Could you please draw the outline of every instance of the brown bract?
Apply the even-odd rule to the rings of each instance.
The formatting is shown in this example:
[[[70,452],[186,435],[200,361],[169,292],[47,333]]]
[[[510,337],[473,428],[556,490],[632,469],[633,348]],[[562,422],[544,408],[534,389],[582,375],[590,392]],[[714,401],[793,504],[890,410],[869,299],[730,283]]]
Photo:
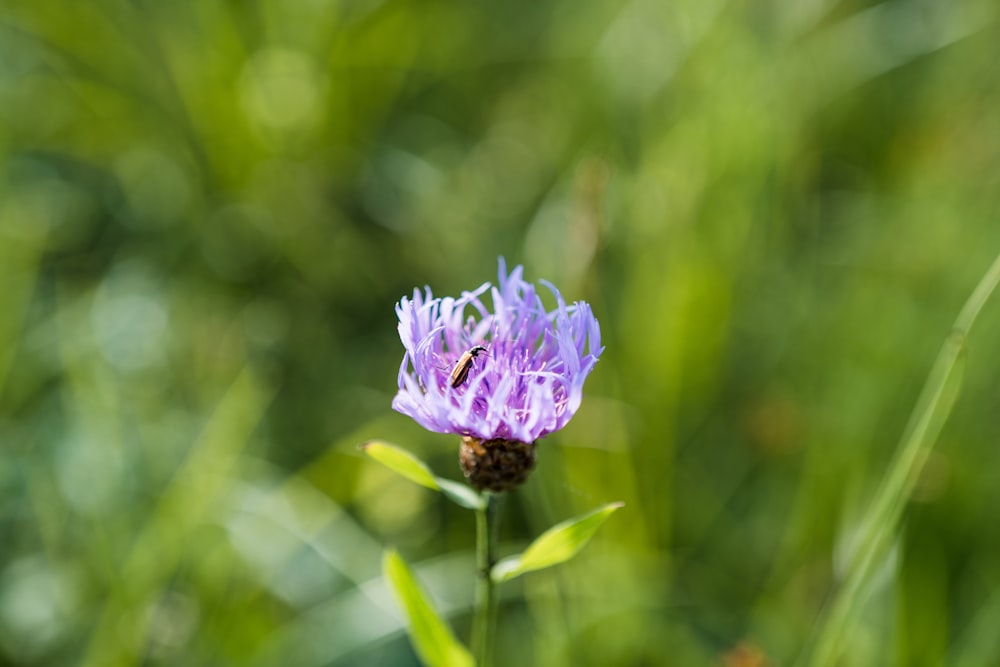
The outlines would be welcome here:
[[[509,491],[521,485],[527,478],[535,464],[535,443],[526,443],[515,440],[498,439],[485,441],[465,435],[462,440],[459,457],[462,470],[469,482],[478,489],[485,489],[496,492]]]

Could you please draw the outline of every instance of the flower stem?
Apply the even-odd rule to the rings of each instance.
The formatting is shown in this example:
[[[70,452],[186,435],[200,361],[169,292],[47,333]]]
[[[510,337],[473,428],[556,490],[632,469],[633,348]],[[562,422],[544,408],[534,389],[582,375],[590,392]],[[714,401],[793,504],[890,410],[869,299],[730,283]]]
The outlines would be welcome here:
[[[492,663],[493,646],[495,634],[497,611],[496,585],[489,574],[497,559],[499,532],[500,496],[489,491],[483,491],[485,505],[476,511],[476,563],[477,577],[475,609],[472,632],[472,649],[478,667],[489,667]]]

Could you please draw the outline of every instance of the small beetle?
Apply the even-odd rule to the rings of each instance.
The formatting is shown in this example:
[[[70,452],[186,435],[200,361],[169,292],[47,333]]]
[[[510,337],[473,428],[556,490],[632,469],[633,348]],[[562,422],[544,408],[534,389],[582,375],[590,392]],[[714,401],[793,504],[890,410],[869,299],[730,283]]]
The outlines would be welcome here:
[[[467,379],[474,360],[478,355],[487,353],[487,349],[483,346],[477,345],[463,353],[455,365],[450,376],[450,384],[452,388],[456,388],[463,384]]]

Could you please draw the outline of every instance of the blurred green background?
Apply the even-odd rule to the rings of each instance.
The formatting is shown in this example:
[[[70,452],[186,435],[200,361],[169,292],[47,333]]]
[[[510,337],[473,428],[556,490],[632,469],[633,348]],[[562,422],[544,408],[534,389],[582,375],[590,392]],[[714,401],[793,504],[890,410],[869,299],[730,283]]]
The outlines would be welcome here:
[[[503,553],[510,553],[555,522],[614,499],[627,502],[575,561],[509,584],[501,611],[498,665],[789,665],[809,642],[936,353],[956,314],[1000,247],[1000,9],[993,0],[568,2],[205,0],[195,2],[10,0],[0,13],[0,665],[416,665],[379,571],[382,546],[394,544],[417,570],[460,636],[467,639],[473,579],[471,514],[363,459],[356,446],[370,437],[391,440],[421,455],[440,474],[458,479],[457,439],[428,433],[390,409],[401,353],[392,304],[419,285],[446,296],[495,278],[498,254],[595,307],[607,346],[574,422],[540,444],[539,469],[506,503]],[[1000,302],[988,305],[969,339],[964,390],[916,487],[892,550],[879,564],[839,665],[1000,665],[1000,453],[998,443]]]

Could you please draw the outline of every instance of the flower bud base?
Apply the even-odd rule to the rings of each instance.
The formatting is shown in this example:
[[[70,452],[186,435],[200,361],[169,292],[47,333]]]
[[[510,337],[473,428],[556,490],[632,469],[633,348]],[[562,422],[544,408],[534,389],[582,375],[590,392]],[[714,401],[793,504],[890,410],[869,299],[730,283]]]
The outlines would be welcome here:
[[[526,443],[515,440],[495,439],[486,441],[465,435],[462,440],[459,456],[461,468],[465,476],[472,485],[481,490],[485,489],[495,492],[510,491],[521,485],[527,478],[535,464],[535,443]]]

